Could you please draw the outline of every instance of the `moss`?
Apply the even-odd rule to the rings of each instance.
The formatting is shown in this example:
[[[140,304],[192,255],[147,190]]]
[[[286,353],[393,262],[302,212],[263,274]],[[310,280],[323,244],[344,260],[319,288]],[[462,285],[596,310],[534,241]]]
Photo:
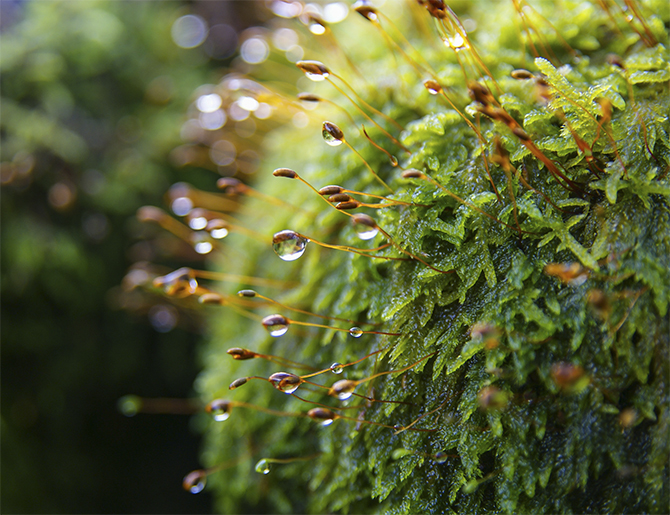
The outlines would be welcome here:
[[[235,466],[210,476],[222,512],[538,513],[668,512],[668,399],[670,214],[667,27],[670,20],[657,1],[638,2],[651,36],[644,33],[640,19],[627,24],[619,8],[610,4],[611,18],[599,3],[535,1],[523,20],[508,2],[456,5],[459,17],[477,21],[472,42],[498,84],[485,82],[514,122],[492,121],[481,104],[468,99],[464,76],[484,84],[470,48],[457,54],[442,46],[428,11],[416,4],[394,17],[460,109],[481,128],[485,144],[440,95],[429,95],[411,64],[385,50],[382,37],[362,17],[345,21],[363,43],[354,59],[370,83],[355,82],[362,96],[404,125],[400,141],[412,151],[406,155],[374,129],[374,139],[399,157],[402,169],[418,168],[468,204],[423,179],[400,179],[400,171],[342,120],[347,139],[396,191],[393,198],[416,204],[368,211],[399,247],[423,260],[385,260],[308,245],[305,255],[291,264],[277,259],[269,246],[241,239],[231,240],[222,269],[300,283],[282,292],[256,288],[285,304],[342,318],[385,322],[381,329],[401,336],[364,335],[359,340],[337,331],[292,327],[282,338],[270,338],[259,324],[230,311],[211,314],[211,340],[203,355],[205,368],[196,386],[206,401],[219,397],[302,414],[313,407],[258,380],[230,393],[227,386],[236,376],[268,376],[280,368],[259,360],[236,363],[224,352],[230,347],[245,347],[319,367],[352,362],[379,348],[386,350],[345,369],[343,376],[316,376],[315,381],[329,386],[336,378],[363,379],[379,371],[408,370],[380,376],[357,387],[362,395],[410,404],[352,401],[360,407],[341,414],[406,430],[340,420],[325,428],[302,417],[280,417],[238,407],[228,421],[209,425],[203,459],[208,467],[238,459]],[[268,236],[287,227],[319,240],[352,247],[381,246],[385,236],[362,244],[346,219],[299,182],[270,176],[272,168],[291,167],[317,187],[337,183],[348,189],[384,194],[372,175],[351,151],[324,145],[313,125],[304,130],[274,133],[257,187],[304,210],[288,211],[249,200],[244,214],[247,225]],[[547,101],[538,96],[538,81],[512,79],[510,71],[523,67],[544,78]],[[273,466],[268,476],[252,471],[259,458],[311,458]],[[295,395],[338,407],[318,389],[302,386]],[[531,38],[544,57],[533,58],[525,21],[545,35]],[[524,128],[538,152],[509,130],[515,123]],[[514,173],[493,162],[507,151]],[[391,245],[376,254],[408,258]],[[620,55],[623,68],[605,58],[610,51]],[[611,122],[607,120],[600,98],[612,106]],[[295,315],[271,305],[265,311]],[[568,181],[556,178],[551,163]]]

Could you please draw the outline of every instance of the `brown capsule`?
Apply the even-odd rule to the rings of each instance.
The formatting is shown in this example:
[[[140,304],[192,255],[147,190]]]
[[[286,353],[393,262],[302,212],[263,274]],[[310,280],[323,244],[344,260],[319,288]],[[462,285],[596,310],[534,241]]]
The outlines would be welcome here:
[[[328,197],[328,201],[332,203],[341,202],[347,202],[352,200],[352,199],[348,194],[344,193],[337,193]]]
[[[511,72],[511,77],[517,80],[527,80],[532,79],[536,76],[535,75],[529,71],[524,69],[516,69]]]
[[[206,231],[210,232],[223,229],[230,229],[230,224],[224,220],[220,219],[211,219],[207,224],[205,228]]]
[[[139,208],[136,215],[138,220],[142,222],[152,221],[155,222],[159,222],[167,217],[167,213],[159,208],[152,206],[144,206]]]
[[[330,145],[335,146],[341,144],[345,139],[343,131],[335,124],[326,120],[322,125],[322,135],[325,141]]]
[[[402,172],[401,176],[406,179],[424,179],[425,175],[420,171],[415,169],[409,169]]]
[[[491,385],[483,388],[478,393],[477,398],[480,408],[484,410],[502,410],[508,405],[509,397],[507,392],[501,390],[495,386]]]
[[[329,391],[329,395],[337,397],[340,400],[347,400],[352,396],[357,384],[355,381],[348,380],[344,379],[336,382],[331,387]]]
[[[356,201],[347,201],[345,202],[340,202],[334,207],[339,210],[349,210],[358,208],[360,205],[360,203]]]
[[[237,179],[229,177],[224,177],[217,180],[217,188],[224,190],[224,193],[234,194],[241,193],[245,186],[242,182]]]
[[[626,408],[620,412],[619,417],[619,422],[623,429],[628,429],[632,427],[635,423],[638,417],[637,412],[634,408]]]
[[[583,284],[588,279],[588,271],[580,264],[576,262],[571,263],[551,263],[546,265],[543,270],[546,275],[556,277],[563,283],[575,286]]]
[[[244,377],[234,380],[229,386],[229,390],[233,390],[247,383],[248,382],[248,378]]]
[[[438,19],[443,19],[447,17],[446,8],[445,4],[443,0],[416,0],[419,4],[424,6],[432,16]]]
[[[237,292],[238,296],[243,297],[248,297],[252,298],[257,296],[257,292],[253,291],[255,290],[245,289],[247,290],[241,290]]]
[[[318,61],[312,60],[297,61],[295,65],[299,68],[305,73],[311,76],[316,76],[327,77],[330,73],[329,69],[322,63]]]
[[[205,293],[198,298],[198,303],[206,305],[223,305],[225,302],[224,298],[219,294],[212,292],[208,292],[210,293]]]
[[[340,186],[336,185],[330,185],[322,188],[318,191],[320,195],[324,196],[328,195],[332,195],[340,193],[344,191],[344,188]]]
[[[375,23],[378,19],[377,10],[366,0],[358,0],[352,7],[355,11],[368,20]]]
[[[471,327],[470,334],[472,339],[479,339],[483,341],[486,349],[490,350],[498,347],[500,332],[496,327],[490,324],[482,322],[478,322]]]
[[[170,296],[182,298],[196,293],[198,286],[197,280],[195,279],[193,270],[191,268],[183,267],[163,276],[154,278],[152,283],[154,287],[163,289],[166,294]]]
[[[555,383],[562,389],[567,389],[575,385],[584,375],[584,370],[581,366],[566,362],[559,362],[553,364],[551,368],[551,376]]]
[[[205,412],[212,414],[229,414],[233,407],[231,401],[223,399],[215,399],[208,404],[205,408]]]
[[[297,94],[297,98],[302,101],[315,102],[319,102],[323,100],[318,96],[314,94],[305,92],[304,92]]]
[[[256,353],[247,349],[239,348],[231,348],[226,351],[230,355],[236,360],[245,360],[252,359],[256,357]],[[245,381],[246,383],[246,378]]]
[[[204,470],[194,470],[185,476],[183,479],[182,485],[185,490],[194,494],[201,492],[204,488],[206,484],[207,472]]]
[[[612,53],[606,55],[605,59],[608,64],[616,66],[624,70],[625,70],[625,66],[624,65],[623,60],[619,55]]]
[[[355,225],[362,225],[370,228],[371,229],[379,229],[374,219],[368,215],[360,213],[361,214],[356,214],[352,216],[352,223]]]
[[[286,168],[278,168],[273,171],[273,175],[276,177],[283,177],[287,178],[294,179],[297,177],[297,173],[293,170]]]
[[[522,141],[530,141],[531,139],[529,135],[520,127],[513,127],[512,129],[512,133],[516,136]]]
[[[494,102],[494,98],[489,90],[483,85],[474,81],[468,82],[468,92],[470,97],[474,100],[486,106]]]
[[[315,408],[308,411],[307,415],[314,420],[319,421],[323,425],[330,425],[338,416],[332,411],[328,409],[324,408]]]
[[[440,94],[443,90],[442,86],[436,81],[431,79],[428,79],[423,82],[424,87],[432,94],[435,95]]]

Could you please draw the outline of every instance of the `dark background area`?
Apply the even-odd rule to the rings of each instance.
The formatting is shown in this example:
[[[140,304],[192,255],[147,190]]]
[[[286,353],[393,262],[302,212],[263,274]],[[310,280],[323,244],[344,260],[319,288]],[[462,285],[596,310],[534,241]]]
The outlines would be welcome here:
[[[186,398],[193,395],[192,385],[198,371],[197,351],[201,322],[192,314],[165,307],[173,315],[166,326],[151,308],[164,300],[139,291],[124,291],[120,286],[131,263],[145,259],[170,267],[198,265],[199,255],[135,219],[136,208],[146,204],[165,207],[164,192],[178,179],[211,190],[216,178],[210,171],[178,167],[170,161],[170,151],[181,143],[180,130],[195,89],[201,84],[217,82],[235,52],[240,31],[254,23],[264,4],[259,2],[4,1],[0,1],[1,89],[2,274],[1,278],[2,380],[2,513],[210,513],[212,503],[207,494],[193,495],[181,489],[182,476],[200,466],[197,420],[188,416],[139,414],[129,419],[117,411],[117,400],[124,395]],[[176,20],[188,14],[198,14],[212,33],[196,48],[178,48],[170,32]]]

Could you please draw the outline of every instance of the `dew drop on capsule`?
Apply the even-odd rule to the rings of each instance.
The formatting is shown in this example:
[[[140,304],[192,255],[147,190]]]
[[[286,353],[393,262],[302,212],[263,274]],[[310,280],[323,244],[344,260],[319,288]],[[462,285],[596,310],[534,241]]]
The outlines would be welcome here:
[[[230,413],[232,408],[230,402],[222,399],[218,399],[211,402],[206,406],[205,411],[210,414],[211,414],[215,421],[220,422],[227,420],[230,416]]]
[[[357,214],[352,217],[352,221],[354,230],[357,234],[360,239],[365,240],[369,240],[373,238],[378,234],[379,230],[375,222],[372,218],[367,215],[361,214]]]
[[[357,327],[352,327],[351,329],[350,327],[349,333],[352,337],[356,338],[360,338],[362,336],[363,332],[363,330],[361,328]]]
[[[266,459],[262,459],[257,462],[257,463],[255,467],[255,471],[262,474],[266,475],[269,474],[270,470],[270,466],[267,460]]]
[[[347,379],[338,381],[332,385],[330,394],[336,396],[340,400],[346,400],[350,398],[353,394],[356,387],[356,382]]]
[[[265,317],[261,322],[265,329],[269,332],[271,336],[275,337],[279,337],[285,334],[288,330],[289,322],[286,318],[278,314]]]
[[[337,146],[341,145],[344,141],[344,135],[341,129],[336,125],[327,121],[322,123],[322,137],[326,143],[332,146]]]
[[[195,470],[186,475],[183,480],[183,485],[184,489],[194,494],[200,493],[205,487],[206,483],[206,472],[203,470]]]
[[[287,394],[292,394],[297,390],[302,383],[302,379],[294,374],[283,372],[279,372],[271,375],[268,379],[271,384],[277,389]]]
[[[331,372],[335,374],[340,374],[342,373],[344,368],[342,364],[340,363],[333,363],[330,367]]]
[[[292,261],[301,257],[304,253],[309,240],[290,230],[284,230],[277,233],[273,236],[273,250],[283,261]]]
[[[434,455],[434,461],[439,464],[442,464],[446,462],[448,457],[447,458],[447,454],[441,451]]]

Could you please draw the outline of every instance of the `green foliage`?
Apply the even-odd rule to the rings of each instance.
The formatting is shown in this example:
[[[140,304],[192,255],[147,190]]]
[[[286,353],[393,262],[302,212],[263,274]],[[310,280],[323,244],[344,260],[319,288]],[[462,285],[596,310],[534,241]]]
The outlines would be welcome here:
[[[196,385],[205,400],[222,397],[295,413],[313,408],[258,381],[229,394],[226,387],[236,376],[268,376],[279,368],[263,361],[235,363],[224,352],[238,346],[326,368],[333,362],[348,363],[380,348],[387,350],[345,370],[344,377],[355,379],[412,366],[407,372],[387,374],[358,386],[360,394],[409,404],[350,402],[360,408],[342,413],[402,430],[341,420],[326,428],[300,417],[278,417],[238,407],[227,422],[211,424],[203,457],[207,467],[241,457],[241,464],[211,476],[221,511],[433,513],[505,513],[668,512],[668,423],[670,218],[668,169],[670,165],[667,20],[644,1],[645,20],[659,43],[647,48],[622,18],[616,27],[596,2],[532,2],[558,31],[537,15],[530,18],[545,33],[553,58],[533,58],[511,3],[485,2],[462,15],[476,18],[475,43],[503,94],[489,81],[493,93],[549,159],[579,186],[577,193],[560,186],[543,163],[502,124],[479,116],[485,147],[459,115],[426,89],[401,56],[356,61],[376,86],[358,86],[366,98],[405,125],[401,142],[413,151],[400,165],[420,169],[470,205],[466,205],[424,179],[403,179],[381,154],[343,124],[348,140],[396,191],[394,198],[424,206],[394,207],[370,213],[397,244],[448,275],[413,261],[384,261],[309,245],[303,258],[291,264],[278,260],[269,247],[236,240],[230,248],[244,253],[244,260],[226,259],[225,270],[300,281],[300,285],[277,296],[286,304],[337,317],[385,322],[382,330],[401,333],[399,337],[365,335],[357,340],[329,330],[319,332],[293,327],[280,340],[266,336],[259,324],[219,310],[211,318],[212,340],[203,355],[205,369]],[[274,135],[259,188],[316,214],[280,211],[249,201],[244,221],[268,236],[287,227],[326,242],[362,248],[349,223],[299,182],[269,176],[273,167],[291,167],[317,187],[337,183],[348,189],[377,192],[375,179],[350,152],[320,143],[316,125],[295,136],[290,131]],[[454,53],[439,48],[436,34],[401,25],[423,58],[434,66],[462,110],[476,114],[476,103],[466,106],[465,85]],[[511,163],[536,191],[491,162],[496,135],[510,155]],[[552,99],[544,104],[533,81],[514,81],[509,71],[524,67],[544,76]],[[319,457],[276,466],[267,477],[254,473],[253,464],[260,458],[306,457],[317,453]],[[379,34],[358,19],[345,22],[357,27],[370,55],[376,54]],[[578,276],[561,281],[546,265],[573,263]],[[332,400],[303,386],[297,395],[334,406]],[[621,52],[625,69],[606,63],[607,52]],[[612,107],[612,121],[605,120],[597,99],[607,99]],[[472,327],[477,324],[494,332],[493,343]],[[376,254],[406,258],[392,246]],[[571,60],[557,34],[576,50]],[[486,403],[486,393],[492,393],[500,406]],[[473,54],[462,52],[462,62],[471,63]],[[435,458],[438,451],[449,455],[444,463]],[[518,22],[495,27],[502,18]],[[578,139],[587,143],[591,154],[579,147]],[[431,17],[417,6],[416,17]]]

